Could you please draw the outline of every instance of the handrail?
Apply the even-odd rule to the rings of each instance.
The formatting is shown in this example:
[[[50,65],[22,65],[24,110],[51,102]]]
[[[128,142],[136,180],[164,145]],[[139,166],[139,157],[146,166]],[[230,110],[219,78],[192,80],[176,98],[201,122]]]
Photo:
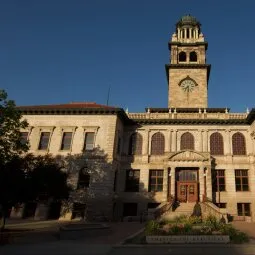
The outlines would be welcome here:
[[[162,203],[158,206],[157,207],[152,209],[148,209],[148,214],[153,215],[154,220],[155,219],[159,219],[158,218],[165,213],[170,210],[174,203],[174,199],[171,199],[170,201]]]
[[[218,220],[221,220],[223,217],[227,224],[228,221],[228,219],[227,215],[226,210],[222,209],[218,207],[214,204],[210,202],[202,202],[200,203],[202,212],[202,217],[206,218],[207,216],[211,215],[215,216]]]

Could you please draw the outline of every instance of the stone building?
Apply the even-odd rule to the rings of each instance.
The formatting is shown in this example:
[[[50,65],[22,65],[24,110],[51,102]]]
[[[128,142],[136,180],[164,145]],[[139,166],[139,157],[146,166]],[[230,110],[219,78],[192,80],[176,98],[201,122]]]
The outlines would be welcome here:
[[[73,196],[73,210],[60,217],[65,218],[75,217],[74,213],[83,212],[90,218],[103,215],[109,218],[118,220],[126,216],[137,216],[151,208],[162,208],[174,201],[178,201],[182,204],[198,202],[209,204],[216,211],[225,210],[229,215],[255,221],[255,110],[244,113],[230,113],[230,108],[208,108],[208,83],[210,75],[210,64],[206,64],[206,53],[208,45],[201,31],[200,24],[194,17],[188,15],[182,17],[176,25],[176,29],[169,43],[170,61],[165,65],[168,83],[168,108],[146,108],[144,113],[127,113],[123,109],[90,103],[73,103],[61,105],[29,106],[18,107],[29,124],[29,128],[22,131],[25,139],[29,139],[31,152],[35,154],[72,155],[81,154],[81,158],[86,160],[77,167],[73,180],[76,193],[81,194],[78,200]]]

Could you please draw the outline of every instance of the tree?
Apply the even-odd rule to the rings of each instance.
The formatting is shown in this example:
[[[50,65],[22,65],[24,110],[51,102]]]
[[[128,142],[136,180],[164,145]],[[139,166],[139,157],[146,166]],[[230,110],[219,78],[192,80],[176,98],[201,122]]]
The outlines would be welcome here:
[[[13,172],[9,172],[8,168],[15,171],[13,164],[18,164],[18,158],[20,155],[28,150],[28,143],[21,143],[21,134],[20,130],[27,127],[28,123],[24,120],[22,120],[22,116],[16,107],[15,102],[7,99],[7,94],[4,90],[0,90],[0,176],[1,184],[0,182],[1,194],[5,186],[6,188],[8,184],[13,181],[16,181],[17,174],[19,178],[17,180],[20,178],[23,178],[21,172],[16,172],[13,176]],[[0,230],[4,227],[5,218],[4,213],[7,202],[3,194],[0,197]],[[12,186],[14,189],[18,186]]]
[[[58,158],[55,158],[49,155],[40,156],[36,156],[32,154],[25,154],[27,155],[12,157],[0,170],[0,201],[2,205],[2,218],[2,229],[4,228],[5,218],[3,211],[6,211],[7,205],[14,206],[19,203],[46,201],[53,201],[67,199],[69,195],[70,188],[67,183],[67,174],[62,168]]]
[[[25,152],[29,149],[28,143],[21,143],[21,134],[20,130],[28,126],[27,120],[22,120],[22,116],[16,107],[15,102],[7,99],[7,94],[4,90],[0,90],[0,167],[9,162],[12,158],[20,155]]]
[[[69,195],[70,188],[67,182],[67,174],[65,170],[64,170],[59,162],[58,158],[55,158],[48,154],[41,156],[36,156],[29,154],[24,158],[24,162],[26,165],[26,189],[30,190],[28,197],[27,195],[27,200],[42,201],[42,200],[46,201],[50,199],[53,200],[58,200],[67,199]]]

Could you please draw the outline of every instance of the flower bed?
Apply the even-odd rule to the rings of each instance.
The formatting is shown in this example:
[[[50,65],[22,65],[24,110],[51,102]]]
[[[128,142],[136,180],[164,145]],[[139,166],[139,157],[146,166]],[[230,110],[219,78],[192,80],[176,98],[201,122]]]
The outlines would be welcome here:
[[[237,230],[230,225],[218,220],[214,216],[209,216],[202,221],[202,217],[186,216],[180,216],[171,221],[150,221],[146,224],[145,231],[145,236],[153,236],[153,238],[146,238],[147,241],[150,240],[149,242],[159,242],[156,237],[162,237],[162,243],[167,242],[190,242],[199,243],[197,242],[206,243],[223,243],[230,242],[237,243],[248,242],[248,236],[244,233]],[[166,238],[167,236],[172,238]]]
[[[139,234],[139,236],[129,239],[126,243],[132,244],[144,243],[142,244],[149,243],[189,243],[242,243],[250,241],[246,234],[235,229],[232,225],[224,223],[224,220],[217,220],[214,216],[209,216],[202,221],[202,217],[186,216],[181,216],[169,221],[156,221],[154,220],[147,222],[144,232]]]

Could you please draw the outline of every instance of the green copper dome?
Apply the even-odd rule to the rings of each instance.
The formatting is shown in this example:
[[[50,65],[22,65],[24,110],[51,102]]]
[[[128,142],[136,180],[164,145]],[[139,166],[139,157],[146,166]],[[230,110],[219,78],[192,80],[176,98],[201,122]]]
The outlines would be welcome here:
[[[185,15],[178,21],[177,26],[181,26],[188,25],[196,26],[196,25],[200,26],[200,24],[198,20],[194,17],[189,14],[187,15]]]

